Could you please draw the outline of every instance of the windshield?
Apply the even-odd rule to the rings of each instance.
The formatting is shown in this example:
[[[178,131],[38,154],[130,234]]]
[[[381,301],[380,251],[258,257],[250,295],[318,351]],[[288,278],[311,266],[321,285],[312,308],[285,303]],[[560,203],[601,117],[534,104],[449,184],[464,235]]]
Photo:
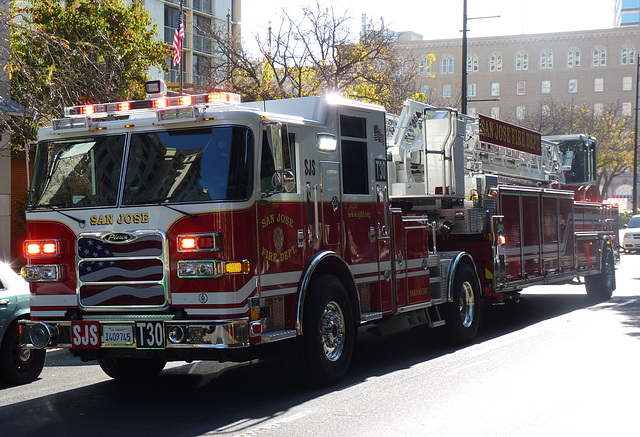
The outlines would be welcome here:
[[[176,202],[220,200],[244,200],[250,196],[253,184],[253,136],[249,129],[241,127],[219,127],[136,134],[132,135],[124,191],[123,204],[128,205],[169,201]]]
[[[635,216],[631,218],[628,224],[628,228],[640,228],[640,216]]]
[[[564,174],[566,183],[594,183],[596,174],[595,165],[595,149],[589,146],[582,141],[578,140],[569,140],[567,141],[561,141],[558,143],[560,151],[562,155],[562,162],[564,170]]]
[[[106,206],[115,205],[119,178],[122,163],[125,135],[107,136],[43,142],[38,145],[35,158],[33,178],[29,199],[29,207],[41,207]]]
[[[166,202],[244,200],[250,197],[253,185],[253,134],[246,127],[230,126],[221,127],[132,134],[130,143],[122,201],[123,205]],[[29,208],[56,207],[116,206],[125,147],[125,135],[116,135],[43,142],[39,144],[36,153],[29,203]]]

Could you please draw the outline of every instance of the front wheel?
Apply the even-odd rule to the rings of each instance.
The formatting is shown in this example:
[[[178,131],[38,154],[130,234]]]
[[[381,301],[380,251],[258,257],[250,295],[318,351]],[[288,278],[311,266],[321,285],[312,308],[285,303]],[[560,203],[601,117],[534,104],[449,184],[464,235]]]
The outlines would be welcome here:
[[[42,349],[28,349],[20,348],[19,343],[19,328],[17,324],[14,324],[9,327],[4,336],[0,349],[0,378],[8,383],[17,385],[31,382],[37,379],[42,371],[46,360],[46,350]]]
[[[466,345],[472,342],[477,333],[480,321],[481,298],[477,278],[473,269],[468,264],[463,264],[458,267],[455,275],[452,292],[452,302],[447,304],[444,311],[445,325],[448,329],[449,337],[452,343],[459,345]]]
[[[312,384],[323,386],[333,385],[341,380],[347,372],[352,358],[355,341],[355,329],[351,306],[346,292],[341,282],[332,276],[324,275],[317,280],[311,288],[309,298],[303,316],[303,331],[301,347],[303,367],[308,372],[306,376]]]
[[[125,357],[123,358],[99,357],[98,362],[103,371],[109,376],[117,380],[133,381],[138,380],[148,380],[154,378],[162,371],[166,364],[166,360],[157,358],[133,358]]]
[[[610,299],[616,287],[615,274],[615,262],[613,252],[610,247],[604,247],[602,254],[602,270],[599,274],[585,277],[585,286],[587,294],[590,298],[598,301],[602,301]]]

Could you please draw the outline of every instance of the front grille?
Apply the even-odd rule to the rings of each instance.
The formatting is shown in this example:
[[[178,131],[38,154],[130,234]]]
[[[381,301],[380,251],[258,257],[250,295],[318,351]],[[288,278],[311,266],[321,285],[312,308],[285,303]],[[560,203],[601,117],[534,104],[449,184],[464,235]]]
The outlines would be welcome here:
[[[140,232],[118,233],[116,237],[111,233],[95,233],[81,234],[77,239],[76,248],[79,305],[86,310],[112,310],[135,309],[159,310],[165,308],[168,304],[166,256],[166,237],[158,231],[142,231]]]

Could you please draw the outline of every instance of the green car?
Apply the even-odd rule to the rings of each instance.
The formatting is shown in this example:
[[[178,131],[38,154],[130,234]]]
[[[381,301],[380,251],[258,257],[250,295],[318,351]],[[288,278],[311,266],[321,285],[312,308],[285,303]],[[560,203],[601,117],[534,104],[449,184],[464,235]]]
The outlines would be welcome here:
[[[25,280],[13,271],[7,264],[0,262],[0,380],[10,385],[29,383],[38,378],[44,366],[46,355],[46,350],[38,350],[20,349],[19,344],[19,332],[18,319],[29,318],[30,298],[29,288]]]

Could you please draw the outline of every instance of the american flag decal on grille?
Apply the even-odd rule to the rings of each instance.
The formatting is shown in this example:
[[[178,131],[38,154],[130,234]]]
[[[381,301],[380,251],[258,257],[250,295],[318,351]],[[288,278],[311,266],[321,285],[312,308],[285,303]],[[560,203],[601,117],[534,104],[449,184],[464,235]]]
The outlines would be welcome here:
[[[82,234],[77,241],[78,274],[78,289],[80,304],[86,309],[114,309],[131,308],[160,309],[168,304],[168,292],[165,287],[164,237],[159,233],[151,232],[136,234],[127,239],[115,241],[105,241],[100,234]]]

